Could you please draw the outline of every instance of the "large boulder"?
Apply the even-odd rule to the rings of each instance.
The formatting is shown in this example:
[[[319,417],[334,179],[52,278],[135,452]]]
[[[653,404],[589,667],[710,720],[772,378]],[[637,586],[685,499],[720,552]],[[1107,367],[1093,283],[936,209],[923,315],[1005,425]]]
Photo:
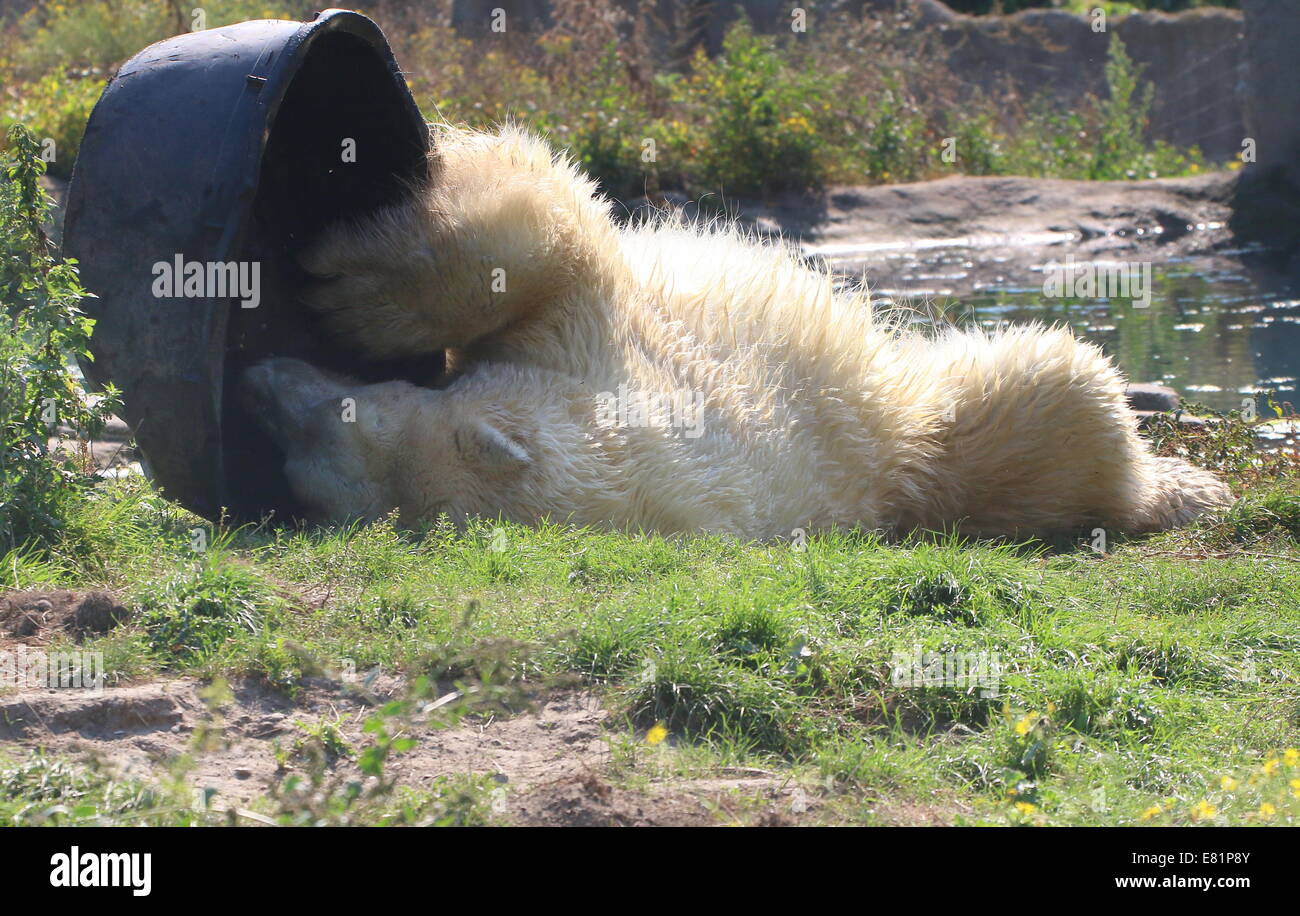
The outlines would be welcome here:
[[[1244,238],[1257,240],[1284,254],[1289,261],[1287,273],[1300,274],[1300,81],[1296,75],[1296,50],[1300,45],[1300,7],[1292,0],[1241,0],[1245,16],[1248,65],[1245,72],[1244,89],[1247,136],[1255,142],[1257,161],[1246,165],[1238,189],[1232,229]]]

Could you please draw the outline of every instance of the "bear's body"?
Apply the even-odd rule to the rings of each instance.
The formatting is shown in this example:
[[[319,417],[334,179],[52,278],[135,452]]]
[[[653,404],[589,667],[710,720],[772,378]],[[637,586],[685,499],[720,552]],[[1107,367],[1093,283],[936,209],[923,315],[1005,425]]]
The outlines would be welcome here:
[[[445,129],[437,139],[430,189],[365,225],[333,228],[303,258],[308,269],[325,279],[308,296],[335,332],[376,359],[447,350],[454,380],[436,392],[400,383],[367,386],[327,376],[296,360],[273,360],[248,371],[250,402],[288,454],[287,473],[299,497],[321,518],[373,517],[396,508],[405,520],[482,515],[675,532],[713,531],[760,539],[840,525],[894,530],[959,527],[971,533],[1027,535],[1094,525],[1137,531],[1171,527],[1227,500],[1229,491],[1212,475],[1179,461],[1153,458],[1136,432],[1119,375],[1100,351],[1061,330],[1030,326],[995,333],[949,331],[935,338],[902,332],[875,316],[865,298],[835,293],[830,274],[807,267],[786,246],[758,243],[730,230],[667,224],[619,230],[590,181],[532,137],[509,128],[494,136]],[[356,423],[344,423],[341,400],[356,398]],[[703,409],[689,423],[677,406]]]

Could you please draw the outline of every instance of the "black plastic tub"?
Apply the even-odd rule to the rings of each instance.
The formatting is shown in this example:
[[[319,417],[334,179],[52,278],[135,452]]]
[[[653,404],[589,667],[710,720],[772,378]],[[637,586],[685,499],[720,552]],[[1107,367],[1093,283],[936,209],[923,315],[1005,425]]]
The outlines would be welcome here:
[[[135,433],[144,466],[168,496],[209,519],[227,509],[238,519],[296,515],[276,448],[243,413],[235,388],[241,369],[266,355],[290,355],[370,380],[404,378],[425,383],[440,367],[418,364],[366,364],[325,337],[294,293],[306,278],[296,263],[297,248],[328,224],[389,204],[427,174],[428,131],[380,29],[364,15],[331,9],[304,23],[264,20],[182,35],[148,47],[125,64],[107,87],[91,115],[69,190],[64,251],[79,261],[85,287],[97,296],[85,305],[97,324],[85,373],[97,384],[112,380],[124,393],[123,418]],[[244,265],[245,279],[258,278],[255,308],[235,290],[211,283],[189,291],[158,282],[177,261],[182,264]]]

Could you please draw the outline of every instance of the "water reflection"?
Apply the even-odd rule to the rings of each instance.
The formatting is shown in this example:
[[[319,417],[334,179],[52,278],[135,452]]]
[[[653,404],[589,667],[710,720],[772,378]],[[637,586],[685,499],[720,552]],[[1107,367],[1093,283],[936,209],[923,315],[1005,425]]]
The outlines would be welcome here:
[[[1137,308],[1131,301],[1102,298],[1047,298],[1042,290],[1042,265],[1007,263],[1006,257],[974,258],[968,248],[909,252],[871,263],[862,260],[834,265],[850,276],[884,278],[874,285],[873,296],[883,305],[894,303],[924,304],[960,323],[975,321],[991,328],[1000,322],[1039,321],[1068,324],[1082,337],[1098,342],[1132,380],[1164,382],[1191,399],[1221,410],[1240,407],[1245,395],[1272,388],[1279,399],[1300,405],[1300,293],[1240,258],[1190,258],[1154,264],[1151,305]]]

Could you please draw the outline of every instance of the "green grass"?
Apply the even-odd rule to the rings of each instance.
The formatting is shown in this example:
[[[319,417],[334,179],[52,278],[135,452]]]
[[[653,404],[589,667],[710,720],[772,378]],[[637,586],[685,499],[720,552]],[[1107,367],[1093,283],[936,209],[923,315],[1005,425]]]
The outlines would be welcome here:
[[[1260,485],[1227,516],[1153,538],[1119,543],[1104,557],[1081,545],[994,545],[931,536],[893,545],[856,532],[813,537],[806,546],[747,544],[711,537],[681,539],[481,522],[460,533],[442,525],[408,533],[383,523],[366,528],[211,531],[206,552],[194,553],[188,531],[205,523],[185,516],[139,481],[101,484],[72,511],[67,536],[46,550],[6,556],[2,568],[10,586],[110,587],[136,608],[132,624],[87,647],[104,647],[110,685],[168,673],[265,679],[291,694],[307,675],[373,668],[503,690],[576,679],[601,693],[635,735],[662,723],[695,773],[735,764],[782,772],[823,788],[828,818],[869,823],[880,799],[938,797],[965,823],[1284,823],[1300,818],[1299,768],[1279,754],[1300,744],[1300,544],[1293,522],[1300,511],[1300,484]],[[165,795],[108,783],[82,784],[69,777],[109,821],[149,820]],[[898,679],[900,658],[994,659],[994,681]],[[38,795],[21,767],[8,772],[6,817],[30,822]],[[392,794],[346,813],[315,810],[312,823],[390,817]],[[365,757],[325,724],[294,746]],[[478,822],[475,805],[464,799],[448,822]],[[266,809],[302,819],[305,810],[280,800]]]
[[[174,785],[164,788],[133,780],[116,778],[93,765],[79,764],[38,753],[19,761],[0,758],[0,825],[84,826],[127,823],[139,825],[185,826],[196,822],[185,792]]]
[[[292,777],[280,784],[275,792],[246,809],[216,810],[208,794],[190,792],[179,772],[163,780],[148,782],[116,776],[94,763],[80,764],[37,752],[20,760],[0,757],[0,824],[31,826],[207,826],[276,823],[287,825],[478,826],[492,824],[493,781],[485,777],[438,777],[421,788],[387,787],[378,793],[327,785],[317,777],[309,782]]]

